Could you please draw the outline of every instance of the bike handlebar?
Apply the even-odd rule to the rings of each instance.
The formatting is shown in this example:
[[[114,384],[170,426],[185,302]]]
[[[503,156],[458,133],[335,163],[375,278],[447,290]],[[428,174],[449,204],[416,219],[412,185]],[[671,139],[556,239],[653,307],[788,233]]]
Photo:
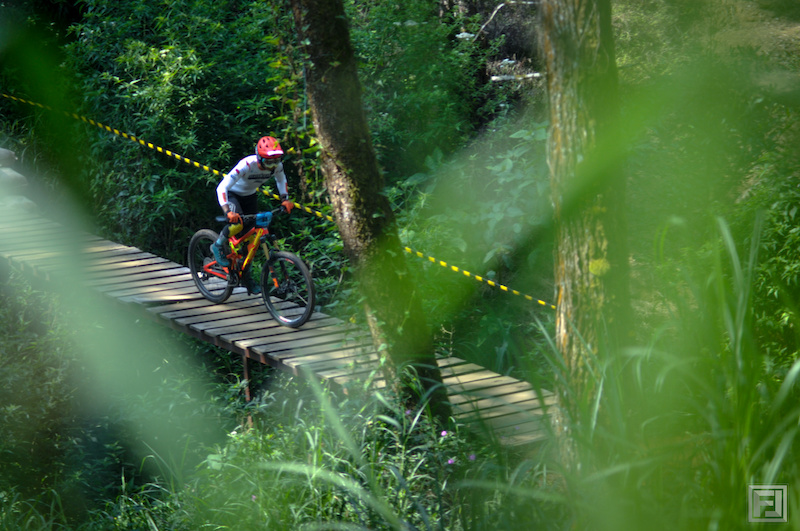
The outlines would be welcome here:
[[[240,215],[243,221],[254,221],[260,213],[258,214]],[[277,208],[270,211],[271,214],[274,215],[278,213],[286,213],[286,209],[283,205]],[[218,216],[214,219],[221,223],[227,223],[228,221],[227,216]]]

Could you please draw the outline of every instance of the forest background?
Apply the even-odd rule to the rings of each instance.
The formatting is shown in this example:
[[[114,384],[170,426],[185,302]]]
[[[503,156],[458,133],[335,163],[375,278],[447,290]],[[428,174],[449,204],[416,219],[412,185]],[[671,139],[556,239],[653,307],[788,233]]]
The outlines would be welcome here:
[[[614,22],[624,115],[636,128],[626,160],[633,299],[637,325],[636,347],[619,354],[634,377],[624,382],[600,374],[623,415],[597,424],[586,418],[585,473],[560,471],[545,448],[516,454],[464,433],[435,431],[423,415],[407,414],[382,397],[338,397],[307,383],[263,373],[257,399],[245,403],[235,360],[187,339],[158,332],[136,369],[150,375],[140,387],[99,386],[79,330],[112,328],[93,310],[55,296],[11,270],[3,287],[0,371],[0,524],[7,529],[389,528],[404,529],[566,528],[745,527],[747,484],[788,483],[790,516],[800,510],[797,449],[797,306],[799,284],[797,119],[800,9],[790,0],[616,1]],[[538,71],[535,3],[413,2],[346,2],[371,130],[405,244],[544,300],[553,297],[551,213],[545,151],[544,94]],[[293,199],[327,212],[326,195],[304,93],[304,64],[288,8],[283,2],[181,0],[168,2],[30,1],[2,2],[2,91],[90,117],[226,172],[264,134],[275,134],[291,152],[286,159]],[[0,145],[18,152],[18,168],[32,179],[28,194],[56,217],[74,201],[96,234],[182,262],[190,233],[216,216],[215,177],[78,122],[3,99]],[[548,310],[421,261],[415,271],[440,351],[550,389],[558,371]],[[360,322],[358,299],[333,224],[297,214],[280,231],[313,267],[323,311]],[[240,429],[247,414],[255,419],[256,430]]]

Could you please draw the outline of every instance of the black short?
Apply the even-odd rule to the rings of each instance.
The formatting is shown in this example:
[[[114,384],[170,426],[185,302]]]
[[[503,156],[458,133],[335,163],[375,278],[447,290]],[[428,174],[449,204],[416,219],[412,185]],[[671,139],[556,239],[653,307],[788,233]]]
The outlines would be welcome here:
[[[244,215],[250,215],[259,213],[258,200],[258,193],[245,196],[242,196],[232,192],[229,193],[228,201],[233,205],[232,211]]]

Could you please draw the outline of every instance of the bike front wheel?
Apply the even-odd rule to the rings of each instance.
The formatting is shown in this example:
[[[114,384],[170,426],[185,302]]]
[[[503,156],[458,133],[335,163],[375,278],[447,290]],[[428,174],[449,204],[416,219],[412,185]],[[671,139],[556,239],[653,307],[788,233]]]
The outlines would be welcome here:
[[[272,316],[281,324],[288,327],[296,328],[303,325],[310,317],[313,312],[315,303],[315,294],[313,280],[307,267],[301,259],[292,253],[281,251],[271,252],[267,265],[263,268],[261,277],[262,295],[267,308]]]
[[[221,303],[228,299],[235,286],[235,282],[230,277],[227,269],[219,265],[213,255],[211,248],[218,238],[218,234],[210,229],[203,229],[196,232],[190,240],[188,252],[188,263],[192,277],[200,293],[208,300],[215,303]]]

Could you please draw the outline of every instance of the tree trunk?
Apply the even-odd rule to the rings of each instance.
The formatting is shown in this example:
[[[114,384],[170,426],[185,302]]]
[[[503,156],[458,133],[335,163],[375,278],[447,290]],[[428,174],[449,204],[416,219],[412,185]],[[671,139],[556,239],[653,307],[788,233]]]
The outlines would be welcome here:
[[[393,215],[387,198],[382,194],[384,182],[372,144],[362,103],[361,88],[342,0],[291,0],[296,27],[311,64],[306,73],[307,90],[317,136],[322,148],[322,165],[337,224],[343,240],[345,252],[354,267],[364,300],[367,318],[377,349],[390,357],[384,365],[385,380],[407,401],[417,405],[427,393],[431,396],[430,405],[438,418],[445,419],[450,415],[446,395],[435,358],[432,337],[428,330],[416,288],[408,272]],[[411,369],[419,378],[421,389],[406,369]]]
[[[579,468],[581,464],[576,452],[574,434],[568,430],[586,427],[580,423],[594,402],[600,357],[609,355],[625,337],[629,302],[628,285],[628,258],[624,213],[625,188],[613,129],[618,115],[618,85],[612,33],[610,0],[541,0],[542,51],[546,70],[550,115],[548,155],[556,228],[555,278],[557,294],[556,343],[565,364],[565,377],[558,392],[559,400],[555,421],[563,458],[568,466]]]

